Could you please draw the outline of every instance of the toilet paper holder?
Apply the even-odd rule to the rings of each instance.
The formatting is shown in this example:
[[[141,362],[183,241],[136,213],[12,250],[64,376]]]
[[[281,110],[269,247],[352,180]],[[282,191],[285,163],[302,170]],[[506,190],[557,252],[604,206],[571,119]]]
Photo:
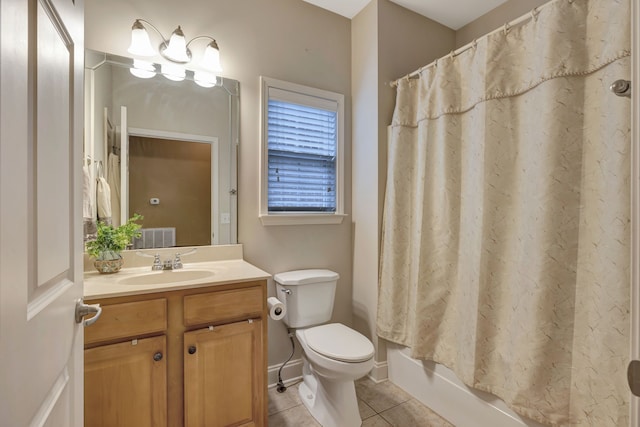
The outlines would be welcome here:
[[[274,320],[279,320],[283,319],[286,313],[286,309],[282,301],[279,300],[275,297],[268,297],[267,300],[267,305],[269,317]]]

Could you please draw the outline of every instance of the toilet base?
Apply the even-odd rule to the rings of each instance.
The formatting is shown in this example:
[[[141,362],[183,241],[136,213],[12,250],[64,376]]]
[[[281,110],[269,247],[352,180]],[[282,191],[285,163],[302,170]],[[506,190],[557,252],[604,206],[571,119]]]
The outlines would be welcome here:
[[[299,392],[302,402],[316,420],[324,427],[361,427],[362,421],[359,412],[355,389],[354,380],[345,381],[325,378],[314,372],[307,359],[303,355],[303,381],[299,387]]]

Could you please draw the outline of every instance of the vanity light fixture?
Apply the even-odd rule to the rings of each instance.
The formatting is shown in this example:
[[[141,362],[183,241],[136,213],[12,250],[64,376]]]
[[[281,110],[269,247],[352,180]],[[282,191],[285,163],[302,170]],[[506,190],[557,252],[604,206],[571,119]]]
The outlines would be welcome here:
[[[131,43],[128,52],[137,56],[149,57],[158,54],[152,46],[146,27],[152,28],[162,39],[158,49],[161,56],[170,62],[161,65],[161,73],[170,80],[179,81],[185,79],[185,69],[184,64],[190,64],[193,55],[189,47],[192,42],[201,39],[206,39],[210,40],[203,52],[199,64],[198,70],[194,71],[195,76],[194,81],[198,84],[205,87],[211,87],[216,84],[218,75],[222,72],[219,49],[216,40],[209,36],[197,36],[187,42],[180,25],[173,32],[168,41],[157,28],[147,21],[142,19],[136,19],[132,26]],[[146,75],[149,71],[147,67],[147,72],[142,74]],[[134,62],[134,69],[137,68]]]

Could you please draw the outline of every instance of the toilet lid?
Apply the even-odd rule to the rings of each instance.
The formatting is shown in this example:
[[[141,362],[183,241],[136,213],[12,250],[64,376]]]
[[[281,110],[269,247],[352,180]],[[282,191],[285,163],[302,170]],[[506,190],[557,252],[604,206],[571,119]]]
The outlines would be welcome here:
[[[361,334],[339,323],[333,323],[310,328],[305,331],[305,336],[307,343],[311,349],[320,354],[333,359],[348,362],[358,362],[370,359],[374,353],[374,347],[370,340]]]
[[[275,274],[274,279],[279,284],[288,286],[297,285],[301,285],[338,280],[339,278],[339,274],[330,270],[322,269],[309,269],[305,270],[301,270],[291,271]]]

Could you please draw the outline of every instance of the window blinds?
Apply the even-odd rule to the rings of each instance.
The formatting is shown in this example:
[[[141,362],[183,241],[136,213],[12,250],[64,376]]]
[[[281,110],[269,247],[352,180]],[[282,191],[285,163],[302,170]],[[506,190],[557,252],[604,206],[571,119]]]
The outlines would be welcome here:
[[[290,102],[269,97],[268,106],[268,211],[319,212],[336,212],[336,161],[337,139],[337,113],[335,109],[330,110]]]

